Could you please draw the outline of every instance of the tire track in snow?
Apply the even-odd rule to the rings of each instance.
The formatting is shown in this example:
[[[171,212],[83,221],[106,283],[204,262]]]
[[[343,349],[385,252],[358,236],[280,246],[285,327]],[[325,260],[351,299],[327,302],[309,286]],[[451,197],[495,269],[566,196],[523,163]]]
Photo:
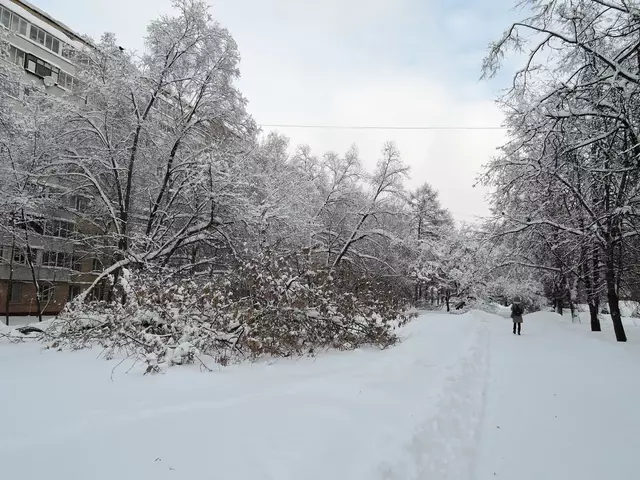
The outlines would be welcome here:
[[[490,333],[485,322],[479,318],[475,340],[468,353],[463,357],[454,371],[447,379],[434,415],[417,428],[412,438],[405,447],[400,459],[391,464],[384,462],[378,470],[377,478],[384,480],[473,480],[485,408],[486,389],[488,384]]]

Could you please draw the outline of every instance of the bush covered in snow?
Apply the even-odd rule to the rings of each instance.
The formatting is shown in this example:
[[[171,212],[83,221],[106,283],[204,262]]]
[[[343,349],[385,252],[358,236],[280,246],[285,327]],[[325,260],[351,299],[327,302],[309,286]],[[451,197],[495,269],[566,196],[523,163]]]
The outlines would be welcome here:
[[[263,257],[256,260],[247,260],[228,273],[203,282],[190,279],[173,279],[159,272],[125,271],[118,281],[119,290],[124,294],[122,302],[81,304],[70,305],[47,332],[47,338],[54,347],[82,348],[95,345],[103,346],[111,354],[134,355],[148,363],[148,371],[157,371],[166,366],[200,361],[202,355],[214,358],[220,364],[266,356],[286,356],[313,354],[322,348],[352,349],[366,344],[386,348],[398,341],[393,329],[416,314],[406,309],[402,298],[389,284],[357,275],[345,269],[326,271],[295,268],[291,261]]]

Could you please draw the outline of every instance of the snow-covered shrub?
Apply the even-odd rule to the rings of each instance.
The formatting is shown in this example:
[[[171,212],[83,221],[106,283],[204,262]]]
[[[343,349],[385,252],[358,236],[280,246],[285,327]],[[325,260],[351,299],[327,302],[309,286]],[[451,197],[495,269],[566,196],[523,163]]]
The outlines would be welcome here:
[[[495,304],[479,299],[467,299],[458,303],[461,308],[455,308],[451,310],[451,313],[456,314],[462,314],[466,313],[470,311],[481,311],[492,314],[496,314],[498,310]]]
[[[288,356],[312,354],[321,349],[331,348],[348,350],[367,344],[386,349],[397,341],[394,328],[416,314],[407,309],[402,297],[395,294],[393,286],[343,269],[330,271],[299,268],[301,262],[263,256],[256,259],[248,259],[227,274],[215,277],[206,282],[183,278],[171,279],[159,272],[127,272],[120,277],[120,286],[127,293],[125,302],[78,304],[71,304],[49,330],[47,337],[55,347],[81,348],[99,345],[114,353],[134,355],[146,362],[150,371],[157,371],[164,367],[197,361],[205,354],[223,365],[242,359],[256,359],[262,356]]]

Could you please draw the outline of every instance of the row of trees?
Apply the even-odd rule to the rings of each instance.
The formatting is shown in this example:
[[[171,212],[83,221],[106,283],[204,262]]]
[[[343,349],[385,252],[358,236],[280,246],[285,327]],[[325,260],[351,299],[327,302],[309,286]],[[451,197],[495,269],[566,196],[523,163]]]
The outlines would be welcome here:
[[[160,365],[192,361],[203,351],[224,363],[236,355],[293,355],[323,347],[352,348],[363,343],[387,346],[395,341],[393,326],[409,318],[407,307],[413,303],[446,305],[447,310],[466,308],[488,300],[507,301],[519,294],[539,307],[541,287],[521,260],[512,262],[513,240],[496,241],[470,227],[458,228],[428,183],[412,191],[404,186],[409,171],[394,143],[385,143],[373,172],[364,170],[356,147],[342,153],[315,154],[305,145],[291,151],[287,137],[273,133],[263,137],[246,109],[246,101],[237,88],[239,54],[231,35],[210,17],[205,3],[199,0],[176,0],[174,16],[163,16],[149,25],[143,53],[124,52],[110,33],[76,56],[79,65],[73,94],[53,96],[42,86],[22,84],[21,70],[0,62],[8,95],[0,95],[0,189],[0,225],[4,245],[21,252],[32,273],[40,313],[46,298],[32,242],[46,233],[38,218],[53,218],[62,211],[75,222],[77,233],[64,236],[71,250],[101,259],[102,269],[92,285],[67,308],[55,330],[56,341],[76,347],[97,342],[144,356],[152,371]],[[92,292],[105,288],[104,302],[92,302]],[[15,92],[25,87],[29,92],[18,103]],[[493,168],[487,176],[495,181],[498,168]]]
[[[101,259],[105,268],[65,314],[70,322],[57,332],[75,345],[109,339],[110,346],[143,351],[151,366],[193,357],[196,348],[226,358],[235,352],[288,355],[319,346],[345,347],[367,342],[385,346],[393,342],[392,323],[406,318],[406,306],[415,300],[436,299],[450,305],[450,299],[479,297],[488,284],[473,251],[481,246],[472,232],[458,232],[448,211],[441,206],[436,192],[427,184],[412,191],[403,186],[409,172],[393,142],[385,144],[373,172],[364,170],[356,147],[342,154],[330,152],[317,156],[305,145],[290,152],[288,139],[278,134],[261,136],[236,85],[239,55],[231,35],[210,17],[206,4],[199,0],[176,0],[174,16],[163,16],[149,25],[143,53],[124,52],[110,33],[78,55],[77,85],[72,95],[51,96],[43,86],[21,84],[21,70],[2,63],[3,84],[11,86],[9,94],[26,87],[29,91],[19,103],[9,95],[0,96],[1,229],[12,250],[22,250],[32,270],[40,312],[43,286],[36,272],[31,240],[41,234],[34,216],[59,213],[72,197],[84,200],[68,209],[79,233],[65,237],[76,252],[86,252]],[[106,286],[106,303],[89,303],[91,291]],[[87,315],[102,322],[87,330]]]
[[[504,56],[511,52],[526,52],[523,67],[515,74],[512,87],[501,99],[511,136],[499,157],[490,162],[484,176],[485,182],[494,189],[493,204],[495,219],[492,226],[494,238],[505,250],[505,264],[541,271],[548,296],[554,299],[560,312],[564,302],[586,301],[589,305],[592,330],[599,331],[600,302],[604,298],[608,303],[617,340],[626,341],[619,304],[621,298],[638,298],[640,235],[640,147],[639,140],[640,46],[640,3],[634,0],[527,0],[522,3],[531,15],[512,25],[491,48],[484,65],[485,75],[492,75],[497,71]]]

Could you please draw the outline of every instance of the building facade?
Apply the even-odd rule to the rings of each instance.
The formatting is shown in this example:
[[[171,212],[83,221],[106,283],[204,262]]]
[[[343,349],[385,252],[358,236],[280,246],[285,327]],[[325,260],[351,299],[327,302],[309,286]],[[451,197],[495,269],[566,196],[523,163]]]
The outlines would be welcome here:
[[[79,194],[60,193],[70,189],[50,181],[45,184],[34,184],[32,194],[41,198],[52,197],[55,201],[44,203],[49,207],[27,212],[25,217],[10,221],[8,227],[0,231],[0,315],[38,315],[36,284],[40,290],[40,311],[46,315],[54,315],[60,312],[66,302],[78,295],[92,283],[104,265],[82,243],[82,236],[90,232],[90,228],[82,223],[82,213],[91,199]],[[28,85],[35,83],[44,87],[48,93],[55,95],[73,94],[78,82],[74,76],[77,61],[82,61],[81,50],[93,47],[70,29],[26,1],[18,0],[0,0],[0,37],[8,46],[8,58],[0,59],[18,65],[23,71],[23,79],[18,87],[5,88],[0,94],[7,94],[18,102],[28,93]]]
[[[9,46],[9,60],[24,69],[26,82],[35,81],[44,85],[52,94],[70,92],[74,89],[74,76],[78,54],[83,48],[92,48],[88,43],[70,29],[26,1],[18,0],[0,0],[0,26],[6,35]],[[24,92],[17,92],[20,97]]]

